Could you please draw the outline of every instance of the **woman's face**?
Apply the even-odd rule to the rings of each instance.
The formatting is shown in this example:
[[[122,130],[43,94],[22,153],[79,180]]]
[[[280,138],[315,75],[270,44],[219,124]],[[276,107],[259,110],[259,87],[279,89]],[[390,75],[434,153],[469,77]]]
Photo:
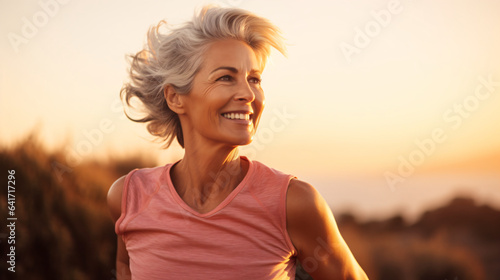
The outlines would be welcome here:
[[[204,59],[201,68],[195,76],[192,91],[182,97],[185,110],[181,117],[188,124],[183,126],[183,130],[190,129],[189,135],[198,140],[229,144],[233,146],[250,144],[253,137],[264,106],[264,95],[260,84],[262,70],[259,66],[255,53],[246,43],[235,40],[223,40],[212,43],[204,55]],[[189,133],[185,130],[184,134]]]

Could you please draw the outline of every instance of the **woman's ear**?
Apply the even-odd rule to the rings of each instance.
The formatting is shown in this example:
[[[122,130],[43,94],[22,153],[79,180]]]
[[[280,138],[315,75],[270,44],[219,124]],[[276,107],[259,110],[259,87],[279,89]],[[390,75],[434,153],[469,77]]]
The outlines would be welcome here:
[[[164,89],[164,97],[166,101],[168,106],[171,110],[179,115],[184,113],[183,99],[182,101],[181,95],[176,92],[173,86],[169,85],[167,85]]]

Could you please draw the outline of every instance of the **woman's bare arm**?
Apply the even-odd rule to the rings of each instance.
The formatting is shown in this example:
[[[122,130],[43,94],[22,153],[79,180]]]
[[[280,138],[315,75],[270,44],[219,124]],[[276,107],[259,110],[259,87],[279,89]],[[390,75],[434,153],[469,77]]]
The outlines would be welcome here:
[[[114,182],[108,191],[107,200],[109,210],[115,223],[121,215],[121,205],[123,188],[125,177],[125,175]],[[131,280],[131,274],[129,266],[129,256],[122,238],[119,235],[117,238],[117,245],[116,268],[116,280]]]
[[[360,280],[368,279],[365,273],[355,259],[341,235],[339,231],[332,213],[322,196],[309,184],[299,180],[292,179],[290,182],[287,197],[287,230],[292,241],[298,252],[298,258],[304,268],[315,280],[350,279]]]

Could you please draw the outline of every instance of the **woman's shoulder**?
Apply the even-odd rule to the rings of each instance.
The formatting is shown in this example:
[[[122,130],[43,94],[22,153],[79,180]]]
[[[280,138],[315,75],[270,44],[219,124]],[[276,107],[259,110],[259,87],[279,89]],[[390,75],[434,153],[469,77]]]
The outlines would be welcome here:
[[[286,173],[278,169],[269,166],[259,161],[253,160],[251,161],[254,171],[254,172],[258,173],[260,177],[264,176],[277,177],[275,176],[282,177],[293,177],[295,176]]]
[[[296,221],[301,223],[313,216],[321,215],[320,216],[328,215],[331,211],[323,197],[312,185],[304,181],[295,178],[290,180],[286,197],[286,203],[287,215],[289,222]]]
[[[166,175],[165,171],[170,169],[169,168],[172,164],[170,163],[163,166],[149,167],[141,168],[137,168],[132,170],[127,174],[121,177],[113,183],[112,188],[116,183],[118,188],[123,189],[123,185],[127,185],[131,184],[138,185],[136,184],[145,185],[151,185],[151,183],[159,181],[161,176]]]
[[[312,203],[318,198],[322,198],[318,191],[310,184],[304,181],[300,180],[296,178],[292,178],[289,182],[287,194],[287,203],[291,206],[299,206]]]
[[[111,186],[108,192],[107,196],[107,200],[108,208],[111,214],[113,219],[116,221],[120,217],[121,213],[121,207],[123,188],[125,184],[125,182],[126,174],[115,181]]]
[[[134,195],[149,195],[157,189],[158,182],[162,181],[161,177],[171,164],[166,164],[168,165],[148,168],[135,169],[115,181],[108,190],[107,199],[108,208],[115,222],[120,217],[122,209],[123,192],[125,191],[125,188],[129,189],[128,185],[133,185],[132,191],[134,192]]]

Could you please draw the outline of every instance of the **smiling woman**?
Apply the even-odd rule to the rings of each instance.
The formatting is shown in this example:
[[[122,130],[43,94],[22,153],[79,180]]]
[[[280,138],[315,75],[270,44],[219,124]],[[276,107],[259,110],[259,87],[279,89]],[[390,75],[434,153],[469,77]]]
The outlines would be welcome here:
[[[250,144],[263,109],[264,96],[260,83],[260,76],[261,70],[253,50],[244,42],[237,40],[230,39],[212,42],[204,54],[204,64],[194,78],[192,90],[188,95],[177,94],[173,86],[166,86],[165,97],[169,106],[180,118],[184,135],[184,146],[188,151],[191,146],[196,147],[208,140],[214,141],[210,146],[225,142],[229,146]]]
[[[271,46],[284,53],[282,40],[277,28],[268,21],[243,10],[206,7],[191,21],[165,35],[158,32],[160,25],[150,31],[146,48],[131,58],[131,82],[123,86],[122,95],[128,104],[131,98],[136,97],[144,104],[146,117],[135,120],[148,123],[148,129],[152,134],[164,138],[167,148],[175,137],[185,150],[185,156],[179,161],[155,168],[137,169],[117,180],[111,187],[108,194],[108,204],[116,223],[115,230],[118,235],[117,279],[262,279],[295,279],[296,260],[301,261],[305,269],[316,279],[366,279],[366,275],[357,263],[340,234],[332,214],[324,200],[311,185],[258,162],[238,155],[238,147],[252,142],[264,105],[264,95],[260,80]]]

